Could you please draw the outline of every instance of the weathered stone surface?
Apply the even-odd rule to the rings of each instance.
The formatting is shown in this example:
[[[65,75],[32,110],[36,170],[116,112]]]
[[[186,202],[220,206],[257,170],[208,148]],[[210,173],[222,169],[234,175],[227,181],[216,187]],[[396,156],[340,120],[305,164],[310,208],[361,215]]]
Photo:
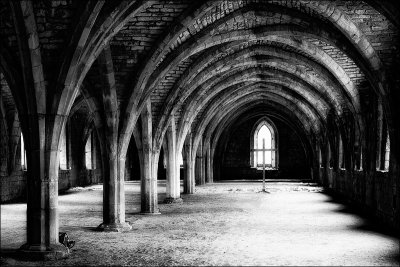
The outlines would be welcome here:
[[[103,229],[116,230],[125,228],[125,208],[124,181],[141,179],[141,211],[145,214],[158,214],[157,180],[167,176],[166,203],[180,201],[180,168],[177,158],[181,153],[184,159],[183,180],[185,194],[195,194],[195,184],[209,183],[230,176],[228,168],[248,166],[247,146],[242,136],[228,137],[238,124],[244,125],[259,115],[273,116],[287,126],[282,127],[281,162],[277,176],[292,172],[310,178],[376,216],[385,223],[398,227],[400,220],[400,145],[400,100],[399,5],[391,1],[323,1],[287,0],[199,1],[178,0],[134,1],[0,1],[0,96],[1,202],[27,198],[28,204],[27,242],[29,246],[49,247],[58,237],[58,193],[73,187],[102,182],[104,186]],[[21,150],[21,132],[25,139],[26,163]],[[252,175],[244,170],[242,175]]]
[[[40,246],[30,245],[26,244],[26,245],[21,246],[20,250],[17,253],[18,257],[23,260],[34,261],[52,261],[61,260],[69,257],[70,251],[68,248],[61,244],[52,244],[44,248]]]

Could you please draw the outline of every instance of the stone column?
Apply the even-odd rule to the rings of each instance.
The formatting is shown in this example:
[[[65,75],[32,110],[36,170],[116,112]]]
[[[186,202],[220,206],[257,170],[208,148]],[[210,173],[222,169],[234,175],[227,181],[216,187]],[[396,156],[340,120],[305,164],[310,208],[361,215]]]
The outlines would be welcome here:
[[[208,142],[205,148],[206,150],[206,182],[209,183],[213,183],[212,169],[211,162],[211,150],[210,143]]]
[[[327,142],[326,141],[324,145],[325,147],[323,155],[323,165],[324,167],[322,180],[322,184],[325,188],[329,188],[329,167],[330,163],[329,162],[330,158],[329,157],[329,143]]]
[[[118,135],[119,115],[118,104],[112,59],[111,54],[110,47],[107,45],[98,57],[99,69],[102,79],[102,97],[104,122],[102,126],[98,131],[102,140],[103,174],[103,223],[98,227],[105,231],[121,231],[131,229],[131,226],[125,222],[125,204],[124,183],[125,155],[121,156],[118,152]]]
[[[177,159],[176,136],[176,130],[174,117],[172,114],[172,119],[165,136],[167,143],[167,150],[165,151],[167,155],[166,182],[166,198],[163,203],[181,202],[182,200],[180,197],[180,189],[179,168],[179,164]]]
[[[10,1],[11,14],[15,24],[15,31],[20,53],[21,66],[17,64],[18,60],[14,60],[17,71],[9,72],[17,82],[14,88],[19,96],[19,117],[24,136],[27,154],[27,226],[26,231],[27,243],[21,246],[19,253],[29,259],[56,259],[68,256],[68,249],[58,242],[58,186],[59,152],[58,148],[61,131],[66,117],[58,114],[49,112],[46,84],[40,50],[40,45],[36,25],[33,5],[31,1]]]
[[[175,164],[176,168],[176,184],[177,192],[179,192],[179,197],[180,199],[181,191],[180,180],[181,176],[180,174],[181,170],[181,166],[179,161],[179,157],[181,152],[178,152],[177,150],[176,155],[176,166]]]
[[[30,126],[29,133],[25,127],[25,145],[27,152],[27,227],[26,231],[27,237],[27,243],[20,248],[20,252],[24,254],[31,259],[58,259],[67,257],[69,252],[67,248],[60,244],[58,240],[59,227],[58,206],[58,181],[59,159],[58,141],[54,139],[54,143],[50,143],[48,136],[46,136],[46,122],[51,130],[56,124],[59,128],[63,124],[64,116],[48,116],[40,114],[32,115],[21,115]],[[56,132],[61,133],[61,128]]]
[[[205,184],[206,182],[206,162],[205,153],[203,145],[203,140],[202,143],[202,151],[201,155],[202,155],[200,163],[201,163],[200,168],[200,174],[201,184]]]
[[[184,193],[187,194],[193,194],[194,192],[194,184],[195,186],[194,177],[193,161],[192,156],[192,133],[188,133],[184,146],[185,147],[184,151],[186,160],[185,162],[185,166],[184,187]]]
[[[112,157],[111,155],[105,160],[103,160],[103,223],[97,228],[100,230],[114,232],[120,232],[132,229],[129,223],[125,222],[125,198],[124,183],[125,159],[116,157],[118,156]]]
[[[316,182],[320,182],[322,181],[320,175],[320,156],[319,151],[320,153],[320,148],[317,142],[316,143],[314,147],[315,149],[314,151],[313,164],[311,168],[312,175],[312,179]],[[322,166],[322,163],[321,164]]]
[[[210,181],[212,184],[214,181],[214,158],[215,150],[216,149],[212,148],[210,154],[210,172],[211,176]]]
[[[159,214],[158,204],[157,185],[157,174],[154,173],[153,169],[157,170],[157,168],[153,168],[153,164],[152,137],[152,123],[151,104],[150,100],[148,100],[143,110],[141,115],[142,127],[142,137],[143,159],[143,163],[141,175],[141,214]]]
[[[195,176],[196,184],[202,185],[205,184],[205,163],[203,155],[203,140],[201,139],[198,146],[196,154],[195,171]]]

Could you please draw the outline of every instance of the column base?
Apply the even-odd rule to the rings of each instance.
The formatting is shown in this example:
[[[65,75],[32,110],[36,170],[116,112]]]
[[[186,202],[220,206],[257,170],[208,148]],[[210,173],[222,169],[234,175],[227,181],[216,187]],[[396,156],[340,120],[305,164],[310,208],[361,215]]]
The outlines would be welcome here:
[[[61,244],[52,244],[49,246],[37,245],[23,244],[17,252],[17,254],[21,256],[21,258],[25,259],[26,260],[40,261],[47,260],[57,260],[64,259],[68,257],[70,253],[70,251],[68,248]]]
[[[141,215],[146,215],[150,216],[159,215],[161,214],[157,208],[157,211],[152,212],[146,211],[142,211],[138,214]]]
[[[182,198],[176,198],[168,197],[164,199],[163,203],[168,204],[177,203],[181,203],[183,202]]]
[[[132,226],[127,222],[123,222],[125,223],[112,223],[108,224],[104,223],[100,224],[96,229],[99,231],[110,232],[121,232],[128,231],[132,229]]]

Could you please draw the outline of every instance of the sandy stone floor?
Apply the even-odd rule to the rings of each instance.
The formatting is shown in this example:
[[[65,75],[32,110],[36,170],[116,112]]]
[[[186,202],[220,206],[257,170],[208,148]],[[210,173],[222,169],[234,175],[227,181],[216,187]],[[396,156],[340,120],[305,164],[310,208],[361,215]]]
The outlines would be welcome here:
[[[60,217],[60,231],[67,232],[76,243],[69,258],[55,262],[25,262],[2,254],[1,265],[45,266],[74,265],[314,265],[349,265],[353,266],[388,265],[399,266],[399,240],[387,233],[376,231],[376,226],[349,211],[345,206],[334,201],[322,192],[320,187],[303,183],[267,183],[270,194],[260,193],[261,183],[228,182],[196,187],[195,195],[183,195],[184,203],[170,204],[162,204],[165,194],[165,183],[160,181],[159,185],[160,215],[154,216],[139,215],[139,184],[135,182],[126,182],[126,218],[133,226],[133,230],[123,233],[112,233],[96,232],[94,228],[102,222],[102,185],[96,185],[84,188],[76,188],[68,193],[59,197]],[[22,245],[25,239],[26,204],[8,204],[1,206],[1,248],[7,252]]]

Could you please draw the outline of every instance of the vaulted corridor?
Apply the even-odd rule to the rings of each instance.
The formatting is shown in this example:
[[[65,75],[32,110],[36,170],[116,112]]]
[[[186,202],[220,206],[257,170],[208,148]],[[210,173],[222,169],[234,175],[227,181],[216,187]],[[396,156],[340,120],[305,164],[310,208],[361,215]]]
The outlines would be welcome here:
[[[267,182],[268,193],[260,193],[261,182],[227,181],[227,182],[201,186],[196,188],[196,194],[184,196],[183,203],[172,205],[160,203],[161,215],[149,217],[138,214],[140,207],[139,183],[130,181],[126,185],[126,197],[129,208],[126,209],[127,219],[133,226],[133,230],[122,233],[106,233],[96,232],[93,226],[101,223],[102,196],[102,185],[97,185],[76,189],[65,195],[60,196],[60,230],[65,231],[77,242],[69,259],[56,262],[36,262],[45,266],[58,265],[181,265],[254,265],[259,266],[280,265],[306,265],[391,266],[399,264],[399,245],[394,233],[378,231],[380,226],[355,214],[348,206],[335,202],[333,198],[323,193],[322,188],[313,184],[297,182]],[[17,248],[24,241],[25,215],[26,206],[19,204],[2,205],[2,248]],[[13,261],[12,253],[2,263],[29,265],[29,262]],[[162,201],[165,197],[165,183],[159,182],[159,197]]]
[[[151,245],[148,237],[159,232],[164,219],[174,221],[183,215],[181,242],[190,242],[188,251],[164,251],[162,246],[176,244],[173,223],[164,226],[160,243],[155,245],[148,259],[195,264],[197,260],[210,261],[196,244],[222,251],[219,246],[231,246],[226,260],[233,264],[262,263],[268,258],[282,264],[294,263],[296,257],[322,265],[345,261],[376,264],[392,262],[393,246],[373,247],[374,239],[364,243],[365,232],[355,226],[356,218],[342,212],[321,193],[292,192],[283,198],[283,190],[262,197],[256,193],[247,201],[248,191],[224,191],[209,198],[202,193],[227,186],[232,181],[245,181],[244,187],[265,177],[276,182],[307,180],[354,207],[354,211],[380,222],[376,229],[400,231],[400,1],[396,0],[195,0],[28,0],[22,1],[0,0],[0,201],[6,211],[3,219],[11,234],[15,225],[20,238],[11,240],[18,249],[16,257],[55,261],[83,261],[91,247],[111,242],[115,251],[130,251],[122,241],[129,237],[128,244],[136,246],[142,242]],[[213,209],[204,213],[220,223],[222,236],[214,235],[215,242],[194,233],[190,226],[196,224],[194,207],[218,206],[215,218]],[[267,205],[254,221],[256,232],[247,236],[237,229],[244,229],[260,203]],[[62,231],[66,231],[85,248],[84,252],[71,251]],[[327,260],[319,262],[301,253],[307,249]],[[230,245],[235,233],[244,234],[244,244]],[[259,241],[257,230],[276,229],[277,234],[271,233]],[[13,213],[26,213],[25,218],[12,225]],[[131,255],[121,253],[116,260],[135,262]],[[214,223],[198,218],[200,228]],[[257,247],[264,248],[270,242],[277,245],[259,253]],[[99,263],[99,259],[93,255],[85,264]],[[69,190],[81,187],[84,191],[65,195]],[[250,204],[240,212],[240,202]],[[299,245],[304,238],[311,247]],[[238,211],[237,226],[232,220]],[[230,201],[235,210],[230,213]],[[182,207],[182,213],[173,212]],[[259,243],[249,242],[251,237]],[[163,194],[159,195],[161,183]]]

